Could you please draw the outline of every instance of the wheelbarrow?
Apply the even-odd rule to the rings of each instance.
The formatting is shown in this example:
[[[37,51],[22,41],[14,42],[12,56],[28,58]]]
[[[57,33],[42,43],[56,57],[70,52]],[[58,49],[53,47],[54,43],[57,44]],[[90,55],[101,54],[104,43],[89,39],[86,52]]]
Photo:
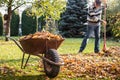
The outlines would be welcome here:
[[[64,62],[60,60],[60,58],[58,54],[57,50],[60,45],[64,40],[65,39],[61,40],[50,40],[44,39],[46,40],[42,39],[29,39],[22,41],[17,41],[14,39],[10,37],[7,37],[10,39],[15,42],[16,45],[20,48],[23,53],[23,55],[21,63],[21,67],[23,70],[26,66],[31,55],[34,55],[39,57],[42,58],[44,67],[44,70],[46,74],[49,78],[53,78],[57,76],[58,75],[60,70],[60,66],[64,65]],[[24,65],[24,58],[25,54],[28,54],[28,57]]]

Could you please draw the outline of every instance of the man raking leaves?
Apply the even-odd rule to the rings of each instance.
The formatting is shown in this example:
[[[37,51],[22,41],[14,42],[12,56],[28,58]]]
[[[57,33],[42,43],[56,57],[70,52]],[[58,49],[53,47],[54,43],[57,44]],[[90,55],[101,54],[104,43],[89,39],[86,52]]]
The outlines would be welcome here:
[[[95,53],[99,53],[100,51],[99,47],[100,43],[100,35],[101,21],[103,24],[105,28],[106,24],[106,21],[102,19],[101,20],[102,11],[105,7],[106,9],[106,6],[102,6],[101,3],[103,1],[99,0],[95,0],[93,4],[94,5],[89,6],[87,20],[88,25],[86,35],[83,40],[79,50],[79,53],[83,52],[83,51],[85,48],[87,44],[88,38],[89,38],[91,33],[93,32],[91,31],[94,31],[95,37],[95,44],[94,47],[95,45],[94,50]]]

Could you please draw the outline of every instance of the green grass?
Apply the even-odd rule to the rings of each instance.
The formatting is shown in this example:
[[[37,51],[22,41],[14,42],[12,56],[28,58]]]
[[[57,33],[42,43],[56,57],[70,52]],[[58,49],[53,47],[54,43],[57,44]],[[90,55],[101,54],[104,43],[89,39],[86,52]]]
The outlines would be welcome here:
[[[79,49],[83,39],[81,38],[69,38],[65,39],[65,40],[62,44],[58,50],[59,52],[63,54],[63,53],[67,54],[65,53],[76,54],[77,53]],[[94,52],[94,39],[92,38],[90,39],[89,39],[88,43],[83,53],[89,53]],[[109,48],[111,46],[120,46],[120,42],[117,42],[110,39],[108,39],[106,45],[107,43],[107,48]],[[102,51],[103,45],[103,41],[101,38],[100,44],[100,48]]]
[[[4,41],[4,37],[0,37],[0,66],[5,66],[9,67],[8,70],[9,71],[5,74],[2,74],[2,70],[0,73],[0,80],[46,80],[46,78],[45,73],[42,72],[37,69],[43,70],[43,68],[39,68],[39,63],[38,61],[42,59],[39,59],[39,58],[35,56],[31,56],[30,60],[29,61],[29,66],[26,67],[26,69],[21,69],[20,66],[21,66],[22,52],[13,41],[6,42]],[[66,38],[65,40],[58,49],[59,54],[77,54],[78,51],[81,43],[82,42],[82,38]],[[94,39],[90,39],[86,48],[84,51],[84,53],[88,53],[93,52],[94,46]],[[66,76],[62,73],[61,73],[53,80],[84,80],[80,78],[76,79],[72,79],[66,78],[68,76]],[[120,43],[115,41],[109,40],[107,40],[107,47],[114,46],[120,46]],[[102,39],[101,42],[100,48],[102,49],[103,43]],[[11,73],[10,71],[15,69],[17,71],[12,71],[15,73]],[[16,39],[18,39],[18,37],[13,37]],[[26,55],[25,59],[26,59],[28,55]],[[67,79],[64,79],[65,78]]]

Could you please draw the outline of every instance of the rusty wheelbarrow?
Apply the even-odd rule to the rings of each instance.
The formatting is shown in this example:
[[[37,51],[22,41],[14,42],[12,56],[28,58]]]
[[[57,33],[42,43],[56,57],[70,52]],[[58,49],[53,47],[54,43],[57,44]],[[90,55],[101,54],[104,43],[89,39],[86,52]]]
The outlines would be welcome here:
[[[59,40],[49,40],[45,39],[47,40],[41,39],[29,39],[22,41],[17,41],[14,39],[10,37],[7,37],[10,39],[15,42],[18,47],[20,48],[23,53],[22,61],[21,64],[21,68],[25,69],[24,68],[26,67],[26,63],[27,64],[30,57],[30,55],[34,55],[39,57],[42,58],[44,67],[44,70],[46,74],[49,78],[53,78],[57,76],[60,70],[60,66],[64,65],[64,62],[60,60],[60,58],[58,54],[57,50],[60,45],[64,40],[65,39]],[[26,53],[27,54],[29,55],[24,65],[23,66],[24,61],[24,57]]]

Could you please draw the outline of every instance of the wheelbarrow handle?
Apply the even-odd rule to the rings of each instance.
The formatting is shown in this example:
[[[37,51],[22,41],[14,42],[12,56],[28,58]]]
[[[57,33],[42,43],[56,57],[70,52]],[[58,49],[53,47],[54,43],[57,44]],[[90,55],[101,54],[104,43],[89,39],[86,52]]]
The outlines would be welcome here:
[[[8,38],[13,41],[14,41],[14,42],[20,49],[20,50],[24,52],[23,48],[21,46],[16,40],[10,37],[6,37]]]

